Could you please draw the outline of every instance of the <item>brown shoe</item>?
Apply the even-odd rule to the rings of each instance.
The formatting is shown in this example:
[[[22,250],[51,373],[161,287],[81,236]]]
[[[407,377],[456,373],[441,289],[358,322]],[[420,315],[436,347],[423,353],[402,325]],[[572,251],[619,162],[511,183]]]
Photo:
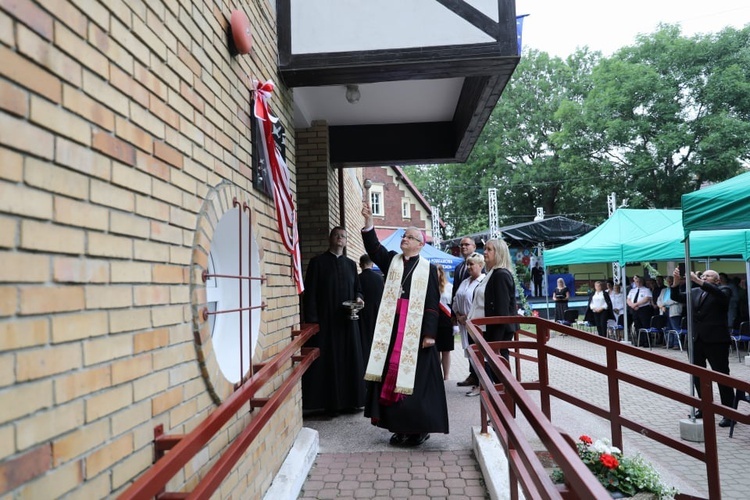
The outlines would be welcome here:
[[[473,376],[469,375],[464,381],[458,382],[457,381],[457,386],[462,387],[469,387],[474,386],[478,384],[478,382]]]

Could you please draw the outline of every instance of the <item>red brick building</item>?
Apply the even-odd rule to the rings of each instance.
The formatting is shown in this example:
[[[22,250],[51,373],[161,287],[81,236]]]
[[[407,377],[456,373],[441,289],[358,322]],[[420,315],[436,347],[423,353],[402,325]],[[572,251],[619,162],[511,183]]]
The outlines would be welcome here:
[[[422,229],[427,236],[427,241],[432,242],[432,210],[431,206],[401,168],[397,166],[390,166],[386,167],[364,167],[363,177],[373,182],[370,191],[370,199],[375,221],[375,228],[380,239],[387,237],[395,230],[412,226]]]

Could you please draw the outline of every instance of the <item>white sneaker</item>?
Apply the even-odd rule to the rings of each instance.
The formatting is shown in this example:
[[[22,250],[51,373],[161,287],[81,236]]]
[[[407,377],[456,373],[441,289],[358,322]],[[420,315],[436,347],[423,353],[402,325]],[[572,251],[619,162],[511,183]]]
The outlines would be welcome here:
[[[468,397],[480,396],[480,390],[479,386],[473,386],[472,389],[465,394]]]

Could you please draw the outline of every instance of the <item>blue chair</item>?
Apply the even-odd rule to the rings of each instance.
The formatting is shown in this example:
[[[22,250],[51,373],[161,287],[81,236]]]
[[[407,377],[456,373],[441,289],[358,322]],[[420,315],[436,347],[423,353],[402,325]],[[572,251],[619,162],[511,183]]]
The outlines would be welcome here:
[[[687,318],[683,317],[681,320],[681,325],[680,330],[669,329],[665,331],[665,347],[669,345],[671,338],[673,334],[676,338],[680,351],[683,351],[683,340],[686,336],[688,332],[687,325]]]
[[[750,322],[742,322],[740,325],[738,330],[733,330],[731,334],[731,338],[734,343],[734,346],[737,351],[738,357],[738,361],[742,362],[740,353],[739,344],[743,342],[745,343],[748,350],[748,354],[750,357]]]
[[[666,328],[667,317],[662,315],[653,315],[650,321],[650,326],[647,328],[639,328],[635,344],[636,346],[640,344],[640,340],[642,335],[646,336],[649,349],[652,349],[652,345],[651,336],[654,335],[654,343],[656,343],[657,337],[660,334],[664,334],[665,326]]]
[[[624,331],[624,327],[620,324],[614,320],[611,319],[607,321],[606,327],[607,338],[618,341],[622,338],[622,334]]]

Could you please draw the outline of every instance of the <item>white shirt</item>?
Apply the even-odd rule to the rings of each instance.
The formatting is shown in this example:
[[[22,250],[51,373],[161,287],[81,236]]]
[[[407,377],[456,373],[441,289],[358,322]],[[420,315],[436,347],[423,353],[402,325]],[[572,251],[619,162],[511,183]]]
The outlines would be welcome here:
[[[609,307],[604,296],[605,292],[601,291],[596,291],[592,296],[590,306],[592,310],[605,310]]]
[[[625,302],[623,292],[617,293],[613,290],[610,294],[610,298],[612,305],[613,311],[616,317],[619,317],[623,312],[625,306]]]
[[[652,296],[651,290],[644,286],[639,287],[631,289],[627,297],[631,302],[635,303],[642,302],[645,297],[649,297],[649,301],[641,303],[641,306],[650,304]],[[637,299],[635,298],[637,294]]]
[[[476,289],[485,279],[485,275],[481,274],[474,280],[470,275],[460,283],[453,301],[452,308],[455,314],[468,315],[472,308],[472,304]],[[468,335],[465,325],[458,323],[459,331],[461,335],[461,342],[464,350],[469,346]]]

